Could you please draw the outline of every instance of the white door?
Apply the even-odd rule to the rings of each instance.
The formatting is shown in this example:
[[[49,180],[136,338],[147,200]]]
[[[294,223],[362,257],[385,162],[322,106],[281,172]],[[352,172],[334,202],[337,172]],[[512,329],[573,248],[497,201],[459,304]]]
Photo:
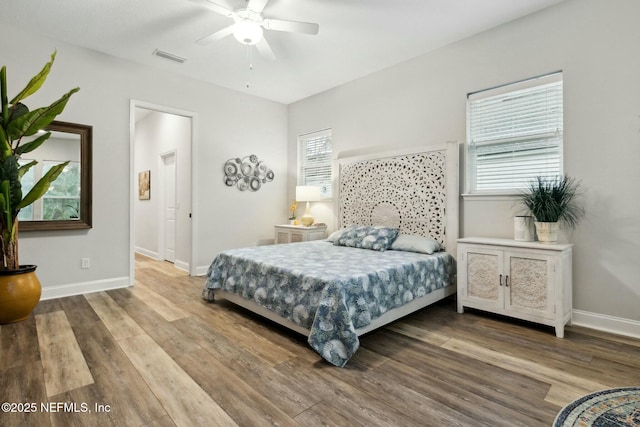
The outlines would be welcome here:
[[[176,165],[175,152],[166,154],[162,158],[163,165],[164,191],[164,204],[163,208],[164,216],[164,257],[166,261],[175,262],[176,230]]]

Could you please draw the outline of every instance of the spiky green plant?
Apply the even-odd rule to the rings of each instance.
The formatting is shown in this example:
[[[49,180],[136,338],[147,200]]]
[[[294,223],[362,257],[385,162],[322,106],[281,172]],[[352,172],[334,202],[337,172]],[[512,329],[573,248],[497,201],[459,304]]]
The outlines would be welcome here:
[[[0,69],[0,102],[1,106],[0,117],[0,244],[3,258],[0,270],[19,270],[18,249],[18,214],[21,209],[33,203],[44,195],[53,181],[57,178],[69,162],[62,163],[51,168],[33,187],[23,198],[20,179],[28,169],[36,165],[35,161],[21,166],[18,162],[22,154],[30,152],[42,145],[51,136],[49,131],[32,140],[29,138],[48,126],[64,109],[69,99],[79,88],[73,89],[48,106],[30,110],[22,101],[39,90],[45,81],[55,60],[56,52],[53,52],[51,59],[37,75],[32,78],[24,89],[9,102],[7,95],[6,66]]]
[[[562,177],[548,178],[537,176],[530,184],[529,189],[521,194],[520,200],[535,218],[539,222],[559,222],[571,229],[575,228],[580,221],[584,216],[585,212],[583,208],[579,203],[577,199],[582,192],[581,184],[576,180],[565,175]]]

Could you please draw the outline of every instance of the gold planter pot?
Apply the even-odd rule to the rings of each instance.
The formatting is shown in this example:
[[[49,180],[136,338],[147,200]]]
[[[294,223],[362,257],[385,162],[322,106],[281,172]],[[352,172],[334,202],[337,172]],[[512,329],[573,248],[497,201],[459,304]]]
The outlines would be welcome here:
[[[12,323],[21,321],[27,318],[39,302],[41,294],[41,285],[35,273],[36,265],[26,265],[17,270],[0,270],[0,324]]]

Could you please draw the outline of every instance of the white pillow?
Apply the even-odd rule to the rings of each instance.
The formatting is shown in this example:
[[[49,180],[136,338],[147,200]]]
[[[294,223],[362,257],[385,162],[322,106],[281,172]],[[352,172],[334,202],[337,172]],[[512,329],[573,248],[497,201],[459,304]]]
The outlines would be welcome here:
[[[343,234],[346,229],[343,228],[335,231],[328,236],[326,240],[333,243]]]
[[[393,250],[397,250],[430,254],[441,250],[442,248],[439,242],[429,238],[413,235],[399,234],[397,238],[392,242],[390,249]]]

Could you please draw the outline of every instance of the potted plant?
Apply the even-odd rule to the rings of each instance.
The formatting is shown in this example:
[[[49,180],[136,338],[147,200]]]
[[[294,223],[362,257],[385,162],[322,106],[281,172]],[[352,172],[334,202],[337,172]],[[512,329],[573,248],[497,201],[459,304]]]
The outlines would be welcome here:
[[[555,243],[558,239],[559,223],[571,229],[575,228],[584,215],[584,210],[576,198],[583,192],[580,183],[566,175],[562,177],[548,178],[538,176],[531,182],[527,191],[521,194],[520,200],[535,219],[536,232],[541,243]]]
[[[294,225],[296,220],[296,216],[297,202],[294,200],[290,206],[289,208],[290,214],[289,219],[288,217],[289,223],[290,225]]]
[[[0,267],[0,324],[24,320],[39,302],[41,291],[40,284],[35,274],[36,265],[20,265],[18,255],[18,214],[20,210],[42,197],[47,191],[50,185],[60,174],[69,162],[61,163],[49,169],[27,194],[23,195],[20,179],[28,169],[36,165],[35,161],[23,164],[19,160],[23,154],[31,152],[43,144],[50,136],[51,132],[38,133],[46,127],[63,111],[69,99],[79,88],[73,89],[48,106],[31,110],[22,102],[28,97],[38,91],[45,81],[55,60],[55,51],[50,60],[38,74],[33,77],[22,91],[8,102],[7,90],[6,67],[2,67],[0,71],[0,205],[0,245],[2,256]]]

